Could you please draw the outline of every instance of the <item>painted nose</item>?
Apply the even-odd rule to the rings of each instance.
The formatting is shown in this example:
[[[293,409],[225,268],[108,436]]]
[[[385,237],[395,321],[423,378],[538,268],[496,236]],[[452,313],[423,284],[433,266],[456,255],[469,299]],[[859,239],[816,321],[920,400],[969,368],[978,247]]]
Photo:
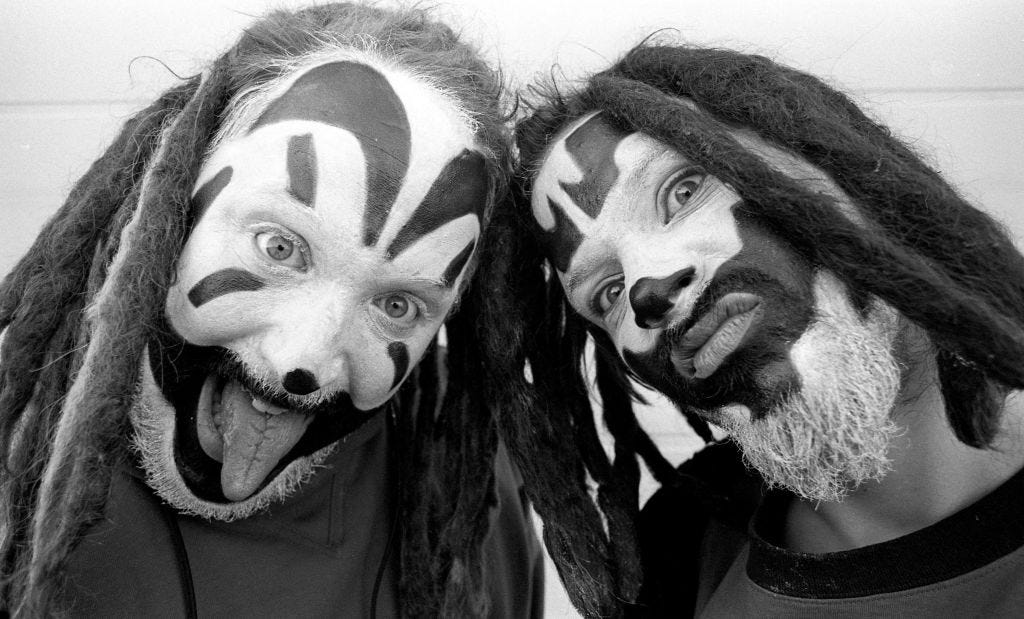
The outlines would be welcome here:
[[[650,329],[660,327],[666,314],[672,309],[681,290],[687,287],[694,280],[695,267],[686,267],[664,278],[642,278],[636,281],[629,291],[629,301],[634,311],[636,324],[641,328]]]
[[[320,386],[314,374],[302,368],[298,368],[290,371],[283,377],[283,388],[292,394],[302,396],[313,392],[320,388]]]

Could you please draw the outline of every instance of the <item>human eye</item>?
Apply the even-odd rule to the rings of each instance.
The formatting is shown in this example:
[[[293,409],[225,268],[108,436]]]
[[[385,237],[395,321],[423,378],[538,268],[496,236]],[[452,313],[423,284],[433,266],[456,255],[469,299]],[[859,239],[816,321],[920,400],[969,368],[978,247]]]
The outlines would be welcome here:
[[[299,270],[305,270],[308,264],[304,242],[296,235],[278,230],[265,230],[257,233],[255,237],[255,243],[258,249],[264,257],[273,263]]]
[[[601,317],[605,316],[616,303],[620,297],[624,289],[624,283],[619,277],[605,282],[598,286],[592,298],[591,309],[594,313]]]
[[[688,205],[692,206],[691,202],[703,185],[707,175],[702,169],[689,168],[678,172],[670,177],[664,184],[660,192],[659,201],[663,209],[663,218],[666,223],[672,220],[685,210]]]
[[[391,321],[401,326],[407,326],[413,324],[423,313],[419,302],[413,295],[403,292],[394,292],[376,297],[373,301],[374,305]]]

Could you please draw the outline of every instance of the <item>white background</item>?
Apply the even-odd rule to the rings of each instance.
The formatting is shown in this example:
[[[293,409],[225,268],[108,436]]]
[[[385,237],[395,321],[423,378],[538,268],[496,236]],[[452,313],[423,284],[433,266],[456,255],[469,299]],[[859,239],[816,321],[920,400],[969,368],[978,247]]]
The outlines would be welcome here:
[[[1016,237],[1024,240],[1024,3],[1018,1],[893,0],[829,2],[825,0],[638,0],[600,1],[508,0],[488,2],[461,1],[435,2],[436,12],[501,65],[514,86],[526,84],[538,73],[575,77],[603,67],[652,31],[666,27],[687,42],[733,47],[765,54],[821,76],[848,91],[948,176],[969,198],[1007,222]],[[304,4],[253,0],[109,0],[89,3],[63,0],[40,3],[0,0],[0,274],[8,272],[74,182],[109,142],[120,123],[180,76],[193,74],[236,38],[242,27],[269,7]],[[679,459],[691,444],[677,433],[670,413],[659,408],[645,413],[649,426]],[[570,615],[555,579],[549,579],[551,617]]]

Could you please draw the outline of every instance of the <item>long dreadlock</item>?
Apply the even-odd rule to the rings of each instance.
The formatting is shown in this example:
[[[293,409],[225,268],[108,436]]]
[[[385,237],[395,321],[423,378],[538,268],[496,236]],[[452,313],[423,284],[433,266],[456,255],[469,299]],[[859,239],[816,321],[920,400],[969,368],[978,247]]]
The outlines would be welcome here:
[[[61,578],[70,553],[89,527],[102,516],[113,469],[130,457],[129,414],[143,348],[158,328],[167,290],[192,221],[190,195],[203,159],[234,95],[277,76],[288,59],[332,46],[373,51],[444,88],[475,123],[477,139],[484,146],[491,186],[488,207],[505,192],[510,165],[500,77],[448,28],[419,10],[388,10],[352,4],[328,4],[294,12],[276,11],[254,25],[202,75],[185,80],[126,122],[119,136],[76,185],[29,251],[0,286],[0,458],[0,606],[22,616],[43,616],[60,608]],[[478,294],[470,290],[447,324],[449,357],[428,354],[421,369],[413,372],[390,406],[398,421],[402,487],[401,595],[404,612],[411,615],[481,615],[487,606],[479,548],[487,528],[487,506],[491,505],[496,431],[475,380],[483,369],[474,320]],[[439,373],[448,376],[446,393],[439,393]]]
[[[644,43],[575,90],[564,93],[553,87],[536,89],[532,114],[516,128],[521,158],[517,204],[505,210],[491,233],[497,253],[489,277],[508,277],[516,292],[492,301],[509,347],[492,358],[503,381],[495,396],[507,402],[500,424],[547,528],[546,541],[562,545],[554,560],[573,560],[578,567],[558,565],[576,606],[588,614],[620,613],[633,590],[636,557],[624,555],[635,542],[631,533],[617,539],[613,526],[614,513],[629,514],[637,499],[630,480],[630,496],[617,495],[612,487],[624,487],[632,471],[601,479],[607,462],[593,462],[594,436],[569,448],[560,429],[573,425],[590,405],[584,391],[565,388],[581,381],[582,330],[555,277],[546,278],[539,231],[530,214],[528,187],[552,140],[569,122],[600,109],[607,121],[626,131],[644,133],[667,144],[733,188],[743,199],[744,215],[760,222],[816,266],[834,272],[857,294],[876,295],[928,332],[934,346],[948,420],[959,440],[978,449],[990,446],[999,428],[1001,407],[1007,390],[1024,388],[1024,260],[1000,225],[968,202],[885,128],[860,111],[850,99],[814,77],[761,57],[724,50]],[[637,427],[629,403],[628,370],[596,333],[598,362],[607,369],[596,377],[608,426],[616,440],[615,462],[641,455],[661,483],[679,483]],[[732,135],[736,128],[745,128],[826,172],[850,198],[857,213],[852,217],[837,207],[835,200],[770,167]],[[585,471],[597,481],[608,528],[593,527],[594,515],[584,506],[578,514],[549,507],[557,501],[585,504]],[[553,359],[555,380],[543,380],[536,367]],[[591,583],[622,583],[595,596]],[[532,383],[521,374],[524,363],[534,368]],[[707,439],[707,427],[698,419],[689,421]],[[542,453],[550,440],[557,445],[555,453]],[[613,495],[624,501],[613,507]]]

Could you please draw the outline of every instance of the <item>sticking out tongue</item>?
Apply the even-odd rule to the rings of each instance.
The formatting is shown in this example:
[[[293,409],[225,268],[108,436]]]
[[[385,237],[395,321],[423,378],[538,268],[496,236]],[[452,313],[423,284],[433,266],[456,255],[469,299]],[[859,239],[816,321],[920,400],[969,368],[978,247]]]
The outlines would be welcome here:
[[[235,380],[226,381],[211,375],[204,384],[197,409],[197,432],[201,446],[210,457],[222,463],[221,474],[222,493],[229,501],[241,501],[253,494],[260,486],[267,476],[303,435],[313,416],[287,410],[255,398]]]

